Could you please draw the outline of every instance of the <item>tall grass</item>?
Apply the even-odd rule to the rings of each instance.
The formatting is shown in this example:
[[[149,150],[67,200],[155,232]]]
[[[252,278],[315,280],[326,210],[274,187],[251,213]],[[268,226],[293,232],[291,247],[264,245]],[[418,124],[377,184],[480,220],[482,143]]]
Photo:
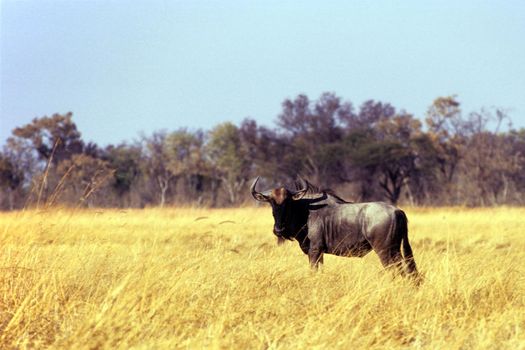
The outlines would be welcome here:
[[[372,253],[362,259],[325,256],[325,265],[320,273],[310,271],[307,261],[295,242],[278,247],[271,232],[272,219],[269,208],[212,209],[72,210],[50,209],[0,214],[0,348],[61,348],[72,349],[119,348],[123,349],[194,348],[321,348],[362,349],[377,348],[480,349],[525,349],[525,209],[511,208],[483,209],[408,209],[409,233],[419,271],[425,274],[425,282],[417,289],[409,281],[384,273],[376,255]]]

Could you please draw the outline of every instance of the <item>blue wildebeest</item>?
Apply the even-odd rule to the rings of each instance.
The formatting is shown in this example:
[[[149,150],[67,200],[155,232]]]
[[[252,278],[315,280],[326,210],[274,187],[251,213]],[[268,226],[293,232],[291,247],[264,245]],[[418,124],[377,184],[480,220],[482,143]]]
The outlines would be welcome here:
[[[292,190],[282,187],[267,191],[263,193],[257,191],[256,187],[259,178],[257,176],[250,188],[252,196],[258,201],[267,202],[271,205],[274,219],[273,233],[277,236],[279,244],[287,240],[297,240],[302,251],[308,255],[311,266],[316,269],[323,263],[323,253],[341,256],[362,257],[372,250],[376,252],[384,267],[396,267],[402,275],[407,273],[416,278],[418,274],[411,247],[408,238],[407,217],[402,210],[394,206],[383,202],[353,203],[345,201],[330,190],[320,190],[303,180],[298,190]],[[403,249],[403,256],[401,252],[401,245]]]

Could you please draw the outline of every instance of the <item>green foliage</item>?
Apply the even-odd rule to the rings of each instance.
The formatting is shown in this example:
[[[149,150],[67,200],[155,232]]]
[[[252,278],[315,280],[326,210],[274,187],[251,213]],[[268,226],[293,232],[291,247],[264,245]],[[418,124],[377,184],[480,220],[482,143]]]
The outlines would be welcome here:
[[[220,173],[224,174],[228,179],[235,179],[240,177],[245,174],[249,166],[249,161],[246,157],[246,151],[242,146],[238,127],[229,122],[226,122],[217,126],[213,129],[210,132],[209,140],[206,147],[210,160]]]
[[[72,113],[68,113],[64,115],[56,114],[50,117],[35,118],[31,123],[13,130],[14,137],[27,140],[37,152],[40,159],[46,161],[53,157],[53,162],[57,164],[64,159],[68,159],[74,154],[82,153],[84,143],[81,139],[81,135],[72,119]]]
[[[202,133],[192,133],[183,128],[179,130],[169,134],[166,139],[166,152],[169,158],[169,169],[177,176],[197,174],[204,174],[208,172],[208,166],[204,158],[203,149],[203,144],[204,142]]]
[[[118,194],[120,196],[129,192],[138,179],[142,175],[141,162],[142,162],[141,155],[141,148],[134,146],[129,146],[124,144],[116,147],[110,146],[107,148],[103,158],[107,160],[110,168],[114,171],[113,176],[114,180],[112,185]]]
[[[247,157],[247,151],[242,142],[239,128],[230,122],[226,122],[218,125],[209,132],[209,139],[206,145],[206,150],[211,163],[224,185],[229,198],[229,202],[232,204],[236,202],[240,192],[249,177],[250,161]]]
[[[254,120],[245,119],[239,126],[227,121],[207,130],[190,131],[184,128],[173,131],[158,131],[134,144],[110,145],[101,150],[96,144],[83,142],[70,113],[35,118],[31,123],[14,129],[0,157],[0,208],[22,207],[28,203],[44,203],[48,198],[64,204],[77,203],[88,191],[93,205],[138,206],[176,204],[189,202],[214,206],[239,204],[250,198],[247,183],[256,176],[262,176],[261,186],[290,185],[299,175],[320,186],[341,190],[343,196],[361,200],[387,200],[394,203],[468,205],[525,204],[525,130],[500,130],[501,124],[509,119],[502,109],[484,109],[463,116],[457,96],[437,97],[428,109],[424,122],[405,111],[397,111],[391,104],[373,100],[364,101],[355,112],[352,102],[343,100],[334,93],[322,93],[316,101],[303,94],[284,100],[274,128],[259,125]],[[54,189],[60,189],[60,196],[53,194]]]
[[[9,189],[15,190],[23,181],[24,175],[8,157],[0,152],[0,188]]]

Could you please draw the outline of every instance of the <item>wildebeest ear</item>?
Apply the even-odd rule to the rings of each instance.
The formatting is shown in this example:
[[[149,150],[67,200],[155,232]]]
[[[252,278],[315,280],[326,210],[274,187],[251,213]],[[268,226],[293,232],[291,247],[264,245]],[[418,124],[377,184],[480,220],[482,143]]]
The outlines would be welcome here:
[[[258,201],[269,202],[269,197],[261,193],[254,193],[256,194],[252,194],[253,198]]]
[[[256,191],[256,185],[259,179],[259,177],[257,177],[252,184],[250,188],[250,191],[254,199],[260,201],[268,202],[270,197],[260,192]]]
[[[302,199],[307,192],[309,187],[308,184],[308,182],[299,177],[299,181],[301,182],[302,186],[303,187],[299,189],[292,194],[292,198],[293,200],[297,200]]]
[[[295,192],[292,197],[293,200],[299,200],[303,198],[307,191],[307,189],[303,191],[301,191]]]

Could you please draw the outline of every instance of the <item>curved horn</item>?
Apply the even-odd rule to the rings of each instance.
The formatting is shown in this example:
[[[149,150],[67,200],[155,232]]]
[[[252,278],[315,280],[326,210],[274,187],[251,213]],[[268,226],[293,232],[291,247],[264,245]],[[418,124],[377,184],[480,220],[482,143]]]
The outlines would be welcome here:
[[[259,177],[257,177],[252,184],[250,188],[251,194],[255,200],[260,201],[265,201],[265,202],[269,201],[269,198],[263,194],[259,192],[256,191],[256,185],[259,179]]]
[[[307,192],[309,188],[308,182],[300,177],[299,176],[299,180],[302,184],[302,188],[294,192],[293,196],[293,200],[298,200],[304,197],[304,196]]]

